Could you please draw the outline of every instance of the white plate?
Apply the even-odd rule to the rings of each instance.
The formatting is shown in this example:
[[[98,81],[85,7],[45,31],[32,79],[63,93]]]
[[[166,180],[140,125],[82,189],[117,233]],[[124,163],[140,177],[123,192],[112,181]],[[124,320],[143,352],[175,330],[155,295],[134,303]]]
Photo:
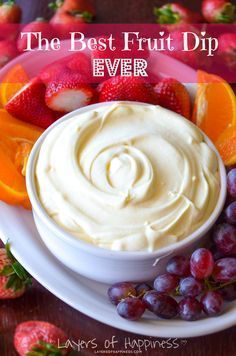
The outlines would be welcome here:
[[[115,307],[109,303],[106,294],[108,286],[86,279],[81,276],[76,274],[65,267],[49,252],[39,236],[34,225],[32,214],[20,208],[9,206],[0,202],[0,223],[1,239],[6,243],[8,239],[11,244],[13,253],[19,261],[32,275],[36,279],[45,287],[55,295],[66,303],[83,313],[101,322],[123,330],[149,336],[173,338],[174,337],[184,338],[204,335],[220,331],[236,324],[236,302],[227,304],[224,313],[216,318],[208,318],[192,322],[186,322],[179,320],[160,320],[147,313],[141,321],[137,322],[130,322],[123,319],[117,315]]]
[[[155,319],[152,315],[147,313],[141,321],[137,322],[130,322],[123,319],[117,315],[115,307],[109,303],[106,294],[108,286],[91,281],[71,271],[61,264],[46,248],[36,230],[33,220],[32,213],[28,212],[23,209],[0,203],[0,229],[3,242],[10,241],[14,255],[20,262],[32,275],[36,279],[46,288],[63,301],[81,312],[91,317],[104,323],[123,330],[149,336],[160,337],[193,337],[213,333],[227,328],[236,324],[236,302],[226,305],[224,314],[216,318],[209,318],[190,323],[179,320],[165,320]],[[0,72],[0,80],[11,67],[16,64],[22,64],[27,71],[30,77],[35,76],[44,65],[68,54],[68,40],[62,43],[62,51],[56,52],[33,52],[24,54],[16,58],[3,68]],[[161,72],[163,76],[168,76],[191,83],[196,82],[196,73],[193,69],[170,57],[161,54],[151,58],[150,66],[154,72]],[[195,88],[189,84],[188,86],[193,92]]]

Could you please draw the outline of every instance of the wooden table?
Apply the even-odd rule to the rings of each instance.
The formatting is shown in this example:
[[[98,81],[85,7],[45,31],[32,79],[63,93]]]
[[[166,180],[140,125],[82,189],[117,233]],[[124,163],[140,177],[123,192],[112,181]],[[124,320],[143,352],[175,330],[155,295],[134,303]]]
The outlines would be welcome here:
[[[12,343],[14,331],[17,324],[23,321],[32,319],[49,321],[61,327],[68,333],[69,337],[75,341],[79,339],[87,341],[96,338],[97,350],[104,350],[103,345],[106,339],[112,340],[113,335],[118,341],[116,349],[124,350],[124,346],[125,338],[136,339],[153,339],[139,336],[121,331],[107,326],[87,317],[71,308],[50,293],[35,281],[33,288],[28,291],[24,296],[17,300],[13,301],[1,301],[0,306],[0,356],[11,356],[16,355]],[[143,351],[140,355],[151,356],[187,355],[192,356],[231,356],[236,355],[235,336],[236,328],[232,328],[228,330],[209,336],[177,341],[179,347],[175,349],[168,349],[164,341],[159,338],[160,346],[154,349],[149,348],[147,351]],[[138,0],[96,0],[97,14],[97,22],[111,22],[115,23],[128,22],[153,22],[152,8],[154,4],[162,4],[166,1]],[[24,8],[24,22],[28,22],[38,16],[42,16],[49,17],[50,14],[46,6],[49,0],[19,0],[18,3]],[[194,9],[198,9],[200,5],[200,1],[191,1],[191,6]],[[94,351],[88,349],[81,352],[82,355],[95,355]],[[186,0],[182,3],[189,4],[190,1]],[[115,355],[122,355],[121,351]],[[217,317],[215,321],[217,324]]]

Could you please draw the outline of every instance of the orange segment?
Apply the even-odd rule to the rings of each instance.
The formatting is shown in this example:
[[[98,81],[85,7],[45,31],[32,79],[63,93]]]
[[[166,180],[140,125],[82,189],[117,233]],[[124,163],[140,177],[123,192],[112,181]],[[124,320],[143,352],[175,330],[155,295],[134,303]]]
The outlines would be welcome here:
[[[9,70],[9,71],[2,80],[0,94],[0,99],[2,106],[5,106],[10,99],[29,81],[29,78],[23,67],[19,64],[17,64]]]
[[[230,85],[220,77],[199,70],[197,75],[198,87],[192,120],[195,123],[202,129],[213,142],[217,140],[223,131],[230,125],[236,125],[236,101],[234,93]]]
[[[0,109],[0,167],[3,167],[0,170],[0,199],[9,204],[16,205],[20,205],[27,209],[32,208],[27,194],[25,182],[25,175],[28,158],[34,143],[42,133],[42,129],[16,119],[9,114],[4,109]]]
[[[28,199],[24,177],[17,171],[17,169],[11,159],[6,153],[4,149],[3,145],[0,145],[0,161],[1,167],[5,168],[0,170],[0,196],[3,201],[9,204],[18,204],[25,203]]]
[[[216,142],[216,146],[225,164],[225,165],[229,166],[235,164],[236,162],[236,126],[229,126],[220,136]]]
[[[15,118],[9,114],[6,110],[2,109],[0,109],[0,131],[7,135],[11,137],[20,138],[22,138],[31,142],[35,142],[43,132],[43,129],[42,129],[38,127],[24,122]]]

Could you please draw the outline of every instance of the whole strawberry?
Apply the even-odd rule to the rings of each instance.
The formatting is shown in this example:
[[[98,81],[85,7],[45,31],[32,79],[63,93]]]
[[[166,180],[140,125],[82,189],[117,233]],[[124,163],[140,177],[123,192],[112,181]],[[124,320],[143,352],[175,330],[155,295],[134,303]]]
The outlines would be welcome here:
[[[31,22],[22,28],[21,33],[26,33],[41,32],[43,38],[48,38],[46,39],[50,40],[57,36],[52,27],[47,21],[42,18],[37,18],[35,21]],[[26,36],[23,37],[19,36],[17,42],[17,47],[19,52],[23,52],[27,47],[27,40]],[[38,44],[38,40],[36,39],[34,35],[31,35],[31,49],[36,48]]]
[[[19,297],[23,295],[27,286],[31,284],[31,277],[26,271],[13,256],[10,250],[10,245],[6,243],[5,249],[3,248],[0,249],[0,299],[14,299]]]
[[[17,23],[18,23],[21,21],[21,17],[22,13],[21,8],[16,4],[14,0],[9,0],[5,2],[4,2],[1,0],[0,3],[0,24]]]
[[[16,350],[20,356],[32,356],[49,355],[62,356],[67,354],[69,350],[63,347],[68,339],[67,335],[61,329],[54,325],[47,322],[39,321],[27,321],[18,325],[15,331],[14,338],[14,346]]]
[[[236,33],[224,33],[226,34],[222,34],[219,38],[219,48],[217,53],[219,57],[223,59],[223,60],[232,71],[236,71]]]
[[[128,77],[116,76],[105,81],[98,86],[99,100],[100,102],[113,101],[117,101],[121,100],[126,101],[134,101],[147,103],[154,104],[158,104],[158,100],[153,88],[150,84],[145,82],[143,79],[136,77],[132,76]]]
[[[71,13],[75,12],[85,13],[83,14],[87,13],[92,19],[95,15],[95,10],[94,1],[92,0],[64,0],[64,1],[61,8],[65,11],[71,12]]]
[[[165,78],[157,84],[154,88],[158,98],[160,105],[185,117],[189,119],[190,117],[191,104],[190,97],[186,89],[183,84],[172,78]]]
[[[189,9],[178,3],[169,3],[164,5],[159,8],[155,7],[154,10],[154,14],[156,18],[156,22],[160,24],[182,24],[193,23],[197,21],[197,19],[196,14],[189,10]]]
[[[0,41],[0,68],[1,68],[18,55],[18,53],[15,42],[7,40],[4,40]]]
[[[49,4],[49,7],[55,11],[55,14],[50,21],[51,25],[56,26],[57,31],[63,36],[67,31],[67,33],[72,32],[78,30],[78,25],[91,22],[95,14],[95,10],[91,1],[77,0],[57,0],[54,2]]]
[[[204,0],[202,3],[202,13],[205,19],[206,20],[210,23],[234,23],[236,20],[236,6],[231,2],[227,0]]]

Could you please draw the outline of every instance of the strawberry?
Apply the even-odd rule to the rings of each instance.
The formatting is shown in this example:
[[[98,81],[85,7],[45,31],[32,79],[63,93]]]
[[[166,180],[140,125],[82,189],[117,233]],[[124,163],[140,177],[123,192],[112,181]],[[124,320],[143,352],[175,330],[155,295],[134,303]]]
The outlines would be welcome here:
[[[50,21],[60,37],[63,39],[70,37],[70,32],[83,31],[85,24],[91,22],[95,13],[93,6],[88,2],[83,1],[79,0],[75,1],[70,0],[68,1],[58,0],[55,2],[48,5],[52,8],[57,9],[55,14]]]
[[[176,80],[172,78],[165,78],[158,83],[154,88],[158,98],[160,105],[185,117],[189,119],[190,117],[191,104],[190,97],[185,87],[181,83]]]
[[[236,7],[234,4],[227,0],[203,0],[202,5],[202,13],[205,19],[206,20],[210,23],[234,23],[236,20]]]
[[[75,53],[73,54],[65,57],[59,60],[54,62],[43,68],[39,74],[39,76],[41,79],[46,85],[51,82],[56,80],[59,75],[64,72],[69,72],[67,71],[76,72],[82,74],[88,78],[88,82],[89,82],[89,78],[91,78],[92,73],[91,62],[90,57],[83,53]]]
[[[76,32],[78,31],[83,32],[85,28],[87,20],[84,18],[83,14],[72,14],[61,9],[59,9],[51,19],[50,22],[56,32],[61,39],[65,39],[70,38],[70,32]]]
[[[226,34],[222,34],[219,38],[219,43],[218,56],[221,57],[231,70],[236,70],[236,33],[224,33]]]
[[[183,51],[183,32],[186,31],[192,31],[196,33],[198,32],[194,27],[186,29],[186,26],[180,25],[180,26],[177,31],[176,28],[171,34],[172,40],[172,44],[170,44],[174,47],[174,51],[165,51],[166,54],[177,59],[194,68],[199,69],[203,64],[205,69],[208,65],[208,62],[210,62],[209,57],[205,57],[204,52],[201,52],[199,48],[194,51],[191,51],[187,52]],[[194,38],[189,36],[188,43],[189,48],[193,48],[195,44]]]
[[[37,18],[36,20],[24,26],[21,32],[27,33],[32,32],[41,32],[43,38],[48,38],[46,39],[50,40],[57,36],[52,27],[47,21],[42,18]],[[17,41],[17,47],[19,51],[19,52],[23,52],[27,47],[27,39],[25,35],[22,39],[19,35],[19,37]],[[38,43],[37,38],[36,40],[35,36],[31,35],[31,47],[32,49],[36,47],[37,47]]]
[[[49,4],[49,7],[53,9],[54,11],[58,11],[60,9],[65,12],[72,14],[82,14],[85,19],[87,18],[87,22],[91,22],[91,21],[95,15],[95,10],[94,1],[92,0],[57,0]]]
[[[117,58],[129,58],[133,59],[136,58],[140,58],[140,56],[144,59],[148,59],[150,53],[146,45],[141,52],[139,49],[139,45],[135,42],[132,46],[132,51],[125,51],[123,50],[124,46],[124,43],[122,39],[118,37],[116,37],[114,42],[115,44],[116,50],[112,51],[109,47],[102,51],[98,48],[94,48],[91,52],[91,55],[92,59],[109,59],[113,60]],[[108,39],[108,36],[102,36],[103,39]],[[98,42],[99,41],[99,37],[97,37]]]
[[[92,20],[92,19],[95,15],[95,10],[94,1],[92,0],[65,0],[62,6],[62,8],[65,12],[66,11],[73,13],[80,13],[84,14],[84,17]]]
[[[11,252],[9,243],[7,243],[5,247],[0,249],[0,299],[14,299],[19,297],[23,295],[25,291],[26,287],[30,285],[32,281],[30,276],[14,257]]]
[[[15,42],[7,40],[2,40],[4,41],[0,41],[0,68],[1,68],[18,55],[18,52],[16,47]]]
[[[160,24],[174,24],[193,23],[197,20],[196,14],[191,11],[182,5],[177,3],[169,3],[164,5],[159,8],[155,7],[154,10],[154,14],[156,17],[156,22]]]
[[[143,79],[136,77],[131,76],[127,77],[116,76],[105,81],[98,86],[99,100],[100,102],[109,101],[117,101],[121,100],[128,101],[135,101],[154,104],[158,103],[156,95],[152,86],[144,81]]]
[[[17,93],[10,100],[5,107],[7,111],[15,117],[21,120],[41,127],[46,128],[54,122],[59,116],[59,115],[48,108],[45,103],[45,96],[46,88],[43,82],[38,78],[34,78],[27,84]]]
[[[64,348],[63,347],[68,339],[67,335],[61,329],[54,325],[50,323],[41,321],[27,321],[17,325],[14,336],[14,346],[17,352],[21,356],[30,356],[51,355],[60,356],[68,354],[68,349]]]
[[[65,71],[58,79],[48,84],[45,96],[45,100],[48,107],[53,110],[66,113],[66,112],[70,112],[81,107],[88,105],[92,103],[95,96],[95,91],[90,85],[86,83],[85,77],[77,73],[72,74]]]
[[[4,3],[3,2],[2,0],[0,2],[0,24],[14,23],[18,23],[21,21],[21,17],[22,13],[21,9],[17,4],[16,5],[14,0],[9,0]]]

